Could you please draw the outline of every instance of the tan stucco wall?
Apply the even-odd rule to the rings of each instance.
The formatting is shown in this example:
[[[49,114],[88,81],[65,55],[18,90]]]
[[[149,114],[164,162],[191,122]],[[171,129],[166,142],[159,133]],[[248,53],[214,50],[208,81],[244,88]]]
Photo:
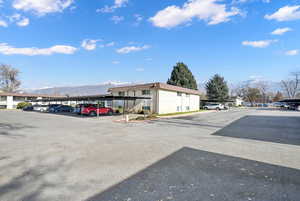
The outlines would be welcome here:
[[[173,91],[159,90],[159,109],[158,113],[161,114],[171,113],[180,112],[194,111],[199,110],[200,104],[200,96],[191,94],[189,95],[184,94],[186,93],[182,93],[182,96],[178,96],[177,94],[178,93]]]

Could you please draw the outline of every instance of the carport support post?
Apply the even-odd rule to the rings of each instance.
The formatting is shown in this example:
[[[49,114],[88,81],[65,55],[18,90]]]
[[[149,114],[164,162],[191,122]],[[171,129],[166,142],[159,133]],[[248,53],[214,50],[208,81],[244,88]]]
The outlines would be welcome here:
[[[99,118],[99,99],[97,102],[97,118]]]

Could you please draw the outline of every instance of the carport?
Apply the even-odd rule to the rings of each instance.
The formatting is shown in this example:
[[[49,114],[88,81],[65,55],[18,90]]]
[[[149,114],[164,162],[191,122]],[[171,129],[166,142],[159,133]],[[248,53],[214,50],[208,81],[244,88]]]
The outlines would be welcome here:
[[[279,101],[279,102],[288,104],[291,108],[296,110],[300,110],[300,99],[287,99],[283,100]]]
[[[74,102],[77,106],[78,102],[80,102],[85,104],[86,103],[97,102],[97,106],[99,110],[100,105],[99,102],[104,101],[111,101],[112,103],[112,108],[114,108],[114,101],[123,101],[123,114],[125,114],[128,109],[128,102],[130,101],[134,101],[139,100],[152,99],[149,97],[127,96],[122,96],[104,95],[91,95],[87,96],[69,96],[53,98],[52,97],[29,101],[32,102],[39,102],[46,103],[50,104],[54,102],[60,102],[61,104],[64,102],[69,102],[67,103]]]

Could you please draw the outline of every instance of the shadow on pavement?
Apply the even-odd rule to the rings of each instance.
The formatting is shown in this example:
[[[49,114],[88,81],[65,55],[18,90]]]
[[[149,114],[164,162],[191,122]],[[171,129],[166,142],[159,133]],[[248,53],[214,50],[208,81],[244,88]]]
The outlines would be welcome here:
[[[44,112],[32,111],[34,112],[42,114],[55,115],[64,116],[78,118],[97,118],[97,116],[82,115],[80,114],[69,112],[59,112],[55,113],[51,112]],[[99,114],[99,118],[106,117],[122,116],[122,114],[115,114],[111,115]]]
[[[17,134],[15,132],[23,129],[34,128],[33,126],[24,125],[20,124],[14,124],[4,123],[0,123],[0,136],[13,137],[11,138],[19,137],[23,137],[23,135]]]
[[[246,116],[234,122],[220,130],[219,130],[212,135],[214,135],[230,137],[256,140],[294,145],[300,145],[300,117],[290,116]]]
[[[156,124],[155,123],[160,125],[163,126],[168,126],[172,125],[173,126],[177,126],[182,128],[184,127],[188,128],[192,126],[197,126],[205,128],[205,127],[210,128],[221,128],[224,126],[218,125],[215,123],[200,122],[195,120],[196,121],[192,121],[192,119],[178,119],[172,118],[174,119],[169,118],[171,119],[164,119],[154,120],[148,123]]]
[[[8,164],[0,167],[0,175],[6,172],[12,172],[12,170],[22,169],[22,172],[11,179],[6,183],[0,183],[0,200],[6,201],[13,201],[17,200],[24,201],[39,201],[43,200],[47,201],[60,200],[69,200],[63,195],[64,191],[57,193],[57,189],[62,189],[67,186],[65,181],[65,177],[61,175],[61,171],[68,171],[72,167],[67,163],[65,159],[60,159],[54,162],[49,163],[44,163],[45,158],[41,157],[40,159],[40,163],[31,167],[26,166],[29,164],[32,165],[31,162],[24,159],[19,161],[15,161]]]
[[[189,148],[183,148],[178,151],[152,165],[138,173],[101,193],[87,199],[89,201],[155,201],[159,200],[186,201],[212,200],[219,201],[236,201],[255,200],[259,201],[290,200],[298,200],[300,196],[300,171],[295,169],[278,166],[224,155],[207,152]]]

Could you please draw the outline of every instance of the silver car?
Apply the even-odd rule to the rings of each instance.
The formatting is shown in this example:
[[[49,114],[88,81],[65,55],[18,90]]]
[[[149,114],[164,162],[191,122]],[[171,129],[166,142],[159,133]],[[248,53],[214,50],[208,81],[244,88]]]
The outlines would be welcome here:
[[[217,103],[215,104],[208,104],[204,106],[204,109],[209,110],[224,110],[225,108],[223,104],[219,104]]]
[[[34,105],[33,108],[34,111],[42,112],[46,112],[48,110],[48,106],[46,105]]]

